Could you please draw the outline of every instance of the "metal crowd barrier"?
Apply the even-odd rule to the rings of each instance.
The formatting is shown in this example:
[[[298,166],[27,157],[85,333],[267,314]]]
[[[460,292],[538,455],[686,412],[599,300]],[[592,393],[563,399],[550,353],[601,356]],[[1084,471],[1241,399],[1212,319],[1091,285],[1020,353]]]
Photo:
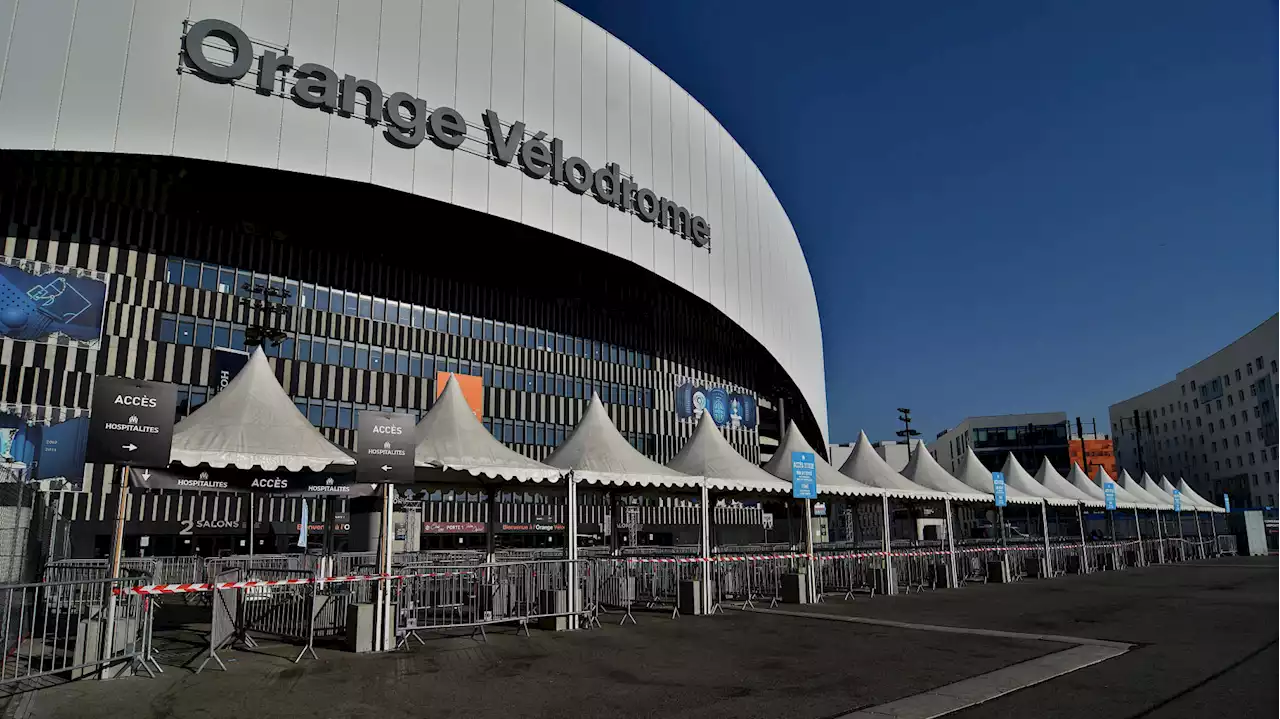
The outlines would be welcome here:
[[[43,579],[46,583],[77,582],[106,579],[110,567],[107,559],[64,559],[54,561],[47,564],[43,573]],[[161,566],[156,558],[122,558],[120,568],[122,577],[148,579],[152,583],[158,583],[162,575]]]
[[[989,577],[988,565],[992,562],[1001,562],[1004,556],[1004,551],[992,541],[970,541],[957,544],[957,561],[958,585],[962,586],[971,582],[980,582],[985,584]]]
[[[236,590],[239,604],[236,632],[240,640],[251,647],[256,646],[259,639],[272,638],[291,643],[302,644],[303,648],[295,659],[295,663],[308,653],[315,657],[314,643],[317,609],[317,586],[314,572],[295,569],[279,569],[258,567],[243,573],[247,580],[276,581],[295,579],[307,582],[305,584],[248,587]]]
[[[653,609],[670,607],[672,619],[679,616],[679,589],[681,581],[695,581],[701,579],[701,561],[688,557],[648,558],[598,558],[594,560],[594,568],[597,578],[597,604],[600,609],[620,610],[623,615],[619,623],[625,623],[628,619],[635,623],[633,608]]]
[[[554,560],[567,558],[567,548],[534,548],[532,549],[507,549],[499,550],[494,553],[496,562],[519,562],[539,560]],[[483,555],[479,560],[483,563]]]
[[[143,578],[128,577],[109,579],[87,579],[0,586],[0,610],[3,614],[0,632],[4,653],[0,658],[0,687],[19,691],[45,685],[52,681],[77,679],[128,662],[128,668],[146,667],[151,632],[151,605],[147,597],[135,594],[114,595],[114,591],[146,583]]]
[[[788,553],[794,551],[794,546],[788,543],[750,543],[746,544],[738,544],[720,545],[715,548],[715,554],[741,555],[752,554],[773,554]]]
[[[877,586],[883,587],[883,576],[885,564],[883,554],[856,552],[833,553],[829,552],[817,554],[818,569],[816,578],[818,600],[828,594],[842,594],[844,599],[852,599],[857,592],[865,592],[870,596],[874,596]]]
[[[1216,546],[1218,555],[1235,555],[1238,553],[1236,536],[1233,534],[1219,534],[1216,538]]]
[[[487,625],[516,622],[527,634],[529,622],[537,619],[578,616],[585,619],[588,625],[594,623],[595,604],[599,595],[596,585],[598,576],[589,561],[547,560],[457,566],[411,565],[402,568],[407,575],[393,583],[397,646],[404,646],[411,638],[423,643],[420,632],[443,629],[469,628],[483,636]],[[568,591],[572,577],[571,567],[577,569],[578,607],[569,606]]]
[[[1057,577],[1066,574],[1083,574],[1087,566],[1087,562],[1082,545],[1077,543],[1058,543],[1050,545],[1051,575]]]
[[[905,593],[909,593],[913,590],[920,592],[927,588],[932,589],[946,586],[948,552],[939,545],[924,545],[907,549],[896,549],[890,553],[893,570],[898,589]]]
[[[738,602],[741,608],[753,608],[757,601],[767,601],[770,607],[776,606],[781,600],[783,574],[797,573],[805,562],[799,557],[787,555],[747,555],[724,555],[712,565],[713,605],[710,609],[711,614],[719,610],[727,602]]]

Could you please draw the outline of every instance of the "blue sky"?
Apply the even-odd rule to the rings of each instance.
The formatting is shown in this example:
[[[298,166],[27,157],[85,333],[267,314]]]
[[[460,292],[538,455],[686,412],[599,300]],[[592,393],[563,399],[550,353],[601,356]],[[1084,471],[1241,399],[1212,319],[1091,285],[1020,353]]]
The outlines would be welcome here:
[[[1172,379],[1175,373],[1237,338],[1277,311],[1277,5],[1261,0],[1106,0],[931,2],[900,0],[812,3],[712,0],[571,0],[567,3],[637,49],[700,100],[752,156],[780,197],[801,239],[816,287],[823,322],[831,439],[848,442],[863,428],[873,439],[893,437],[898,406],[909,406],[926,439],[970,415],[1060,410],[1105,422],[1108,405]]]

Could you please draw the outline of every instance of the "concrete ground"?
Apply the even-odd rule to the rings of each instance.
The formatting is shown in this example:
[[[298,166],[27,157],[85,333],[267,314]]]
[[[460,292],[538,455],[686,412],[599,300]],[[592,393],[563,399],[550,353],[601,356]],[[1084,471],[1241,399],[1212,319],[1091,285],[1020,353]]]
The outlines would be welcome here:
[[[1064,650],[1065,644],[1031,639],[981,636],[792,616],[734,612],[724,616],[671,619],[659,614],[639,614],[639,624],[569,634],[492,632],[486,644],[467,638],[434,638],[426,646],[376,657],[321,650],[319,659],[291,665],[282,646],[269,655],[229,652],[228,672],[209,670],[198,676],[170,666],[162,677],[72,683],[30,695],[25,716],[42,718],[271,716],[276,717],[595,717],[837,717]],[[902,597],[828,601],[803,610],[819,613],[924,624],[1078,636],[1135,643],[1129,653],[959,712],[952,716],[1131,717],[1194,717],[1226,712],[1236,716],[1276,716],[1277,565],[1275,558],[1226,560],[1000,586],[981,586]]]

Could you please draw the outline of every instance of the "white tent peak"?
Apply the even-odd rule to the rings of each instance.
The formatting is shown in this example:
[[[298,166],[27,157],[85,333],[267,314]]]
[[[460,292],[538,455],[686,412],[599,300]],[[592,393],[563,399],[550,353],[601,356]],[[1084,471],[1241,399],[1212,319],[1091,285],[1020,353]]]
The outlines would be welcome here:
[[[922,487],[951,494],[956,499],[967,499],[979,501],[992,501],[992,494],[980,492],[958,480],[943,469],[925,447],[923,442],[918,442],[911,454],[909,462],[901,474]]]
[[[575,478],[591,483],[644,486],[693,487],[699,486],[700,478],[685,474],[657,463],[636,450],[618,431],[597,395],[593,393],[578,423],[566,439],[544,462],[550,466],[572,471]]]
[[[842,474],[820,457],[809,444],[793,421],[789,421],[785,432],[768,463],[764,467],[765,471],[788,482],[792,482],[792,465],[791,456],[793,452],[806,452],[814,454],[816,469],[816,481],[819,493],[865,496],[883,496],[882,490],[864,485]]]
[[[1068,475],[1067,480],[1071,485],[1093,499],[1098,503],[1102,503],[1105,507],[1105,496],[1103,491],[1099,485],[1094,483],[1083,470],[1078,463],[1073,462],[1072,467]]]
[[[1008,452],[1002,470],[1005,477],[1006,489],[1016,491],[1027,496],[1046,500],[1051,503],[1060,505],[1075,504],[1074,500],[1067,499],[1053,492],[1040,483],[1022,467],[1012,452]]]
[[[1190,498],[1194,508],[1202,511],[1219,512],[1226,512],[1223,508],[1201,497],[1181,476],[1179,479],[1178,486],[1184,499]]]
[[[300,411],[279,383],[262,349],[258,347],[238,373],[220,392],[174,426],[171,461],[190,467],[205,465],[216,468],[233,467],[244,470],[259,468],[268,471],[322,471],[330,467],[355,465],[355,459],[327,439]]]
[[[417,426],[418,442],[415,451],[415,466],[426,468],[466,472],[475,477],[524,481],[556,481],[561,475],[560,471],[518,453],[498,441],[481,423],[466,400],[455,376],[451,373],[431,408]]]
[[[1143,489],[1150,495],[1160,500],[1162,504],[1172,506],[1173,500],[1172,495],[1161,487],[1160,483],[1155,480],[1148,474],[1144,472],[1139,482]]]
[[[1165,502],[1159,498],[1151,495],[1144,490],[1139,482],[1132,477],[1126,470],[1122,469],[1116,482],[1137,501],[1141,505],[1163,509],[1172,509],[1172,504]]]
[[[852,452],[839,469],[839,473],[862,484],[883,489],[890,496],[940,499],[946,497],[943,493],[921,487],[892,469],[888,464],[873,448],[864,432],[860,432]]]
[[[1117,508],[1136,508],[1140,506],[1146,506],[1146,503],[1140,501],[1124,489],[1122,485],[1117,482],[1107,473],[1103,467],[1099,466],[1095,472],[1094,481],[1098,487],[1104,489],[1107,482],[1111,482],[1114,486],[1115,500]]]
[[[1058,473],[1045,455],[1035,476],[1036,481],[1050,491],[1062,497],[1090,505],[1096,505],[1100,502],[1088,493],[1078,488]]]
[[[766,472],[740,455],[726,440],[712,418],[710,412],[703,412],[692,435],[677,454],[667,463],[667,467],[685,474],[705,477],[709,488],[718,490],[790,493],[790,484]]]
[[[991,471],[986,468],[970,447],[966,451],[961,460],[960,468],[956,478],[973,489],[990,494],[994,494],[994,484]],[[1006,484],[1006,501],[1018,503],[1038,503],[1039,499],[1030,496]]]

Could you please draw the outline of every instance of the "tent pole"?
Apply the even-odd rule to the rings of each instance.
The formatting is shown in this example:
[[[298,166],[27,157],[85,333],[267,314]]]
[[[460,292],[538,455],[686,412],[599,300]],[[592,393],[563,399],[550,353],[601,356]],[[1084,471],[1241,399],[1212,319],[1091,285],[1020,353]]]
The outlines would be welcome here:
[[[1158,508],[1155,512],[1155,522],[1157,537],[1157,559],[1158,563],[1163,564],[1166,562],[1164,549],[1163,530]]]
[[[885,558],[885,595],[892,595],[897,594],[896,580],[894,576],[891,553],[891,540],[889,499],[886,493],[882,498],[883,549]]]
[[[710,613],[711,601],[710,572],[711,548],[711,510],[710,505],[711,497],[704,477],[700,487],[700,521],[701,525],[700,540],[700,547],[701,563],[699,575],[701,580],[701,613]]]
[[[496,495],[496,486],[485,486],[486,494],[486,559],[486,563],[494,563],[496,558],[496,528],[498,521]]]
[[[1135,529],[1138,546],[1139,562],[1139,566],[1141,567],[1146,565],[1144,547],[1142,542],[1142,538],[1140,526],[1140,510],[1135,506],[1134,512],[1135,522]]]
[[[1041,505],[1044,552],[1044,576],[1047,578],[1052,576],[1052,563],[1050,551],[1050,544],[1047,514],[1047,500],[1043,500]]]
[[[806,599],[808,603],[816,603],[816,583],[813,558],[814,553],[813,540],[811,499],[805,498],[803,502],[805,538],[804,536],[804,545],[806,572]]]
[[[578,565],[578,499],[576,483],[576,478],[571,470],[566,477],[567,485],[567,556],[569,561],[568,584],[568,600],[570,612],[569,625],[569,630],[575,630],[579,628]]]
[[[1199,516],[1198,509],[1193,509],[1193,517],[1194,517],[1197,530],[1197,537],[1198,541],[1197,550],[1197,557],[1201,559],[1207,558],[1204,555],[1203,536]]]
[[[1003,570],[1002,582],[1009,582],[1009,567],[1007,548],[1007,541],[1003,506],[997,506],[997,518],[999,526],[998,536],[1001,553],[1001,563]]]
[[[1089,573],[1089,568],[1083,512],[1083,504],[1078,502],[1077,506],[1078,524],[1081,542],[1081,548],[1080,559],[1082,568],[1081,573],[1085,574]]]
[[[249,516],[248,525],[248,556],[253,557],[255,549],[255,509],[254,494],[251,489],[248,493],[248,512]]]
[[[954,521],[952,507],[952,503],[950,498],[944,498],[944,507],[946,519],[946,532],[948,547],[948,559],[949,579],[948,586],[951,588],[959,588],[958,579],[956,553],[954,538]]]
[[[376,557],[378,573],[384,576],[389,575],[391,558],[390,545],[392,537],[390,529],[392,501],[390,484],[382,484],[380,488],[380,496],[379,538]],[[391,613],[390,581],[382,578],[378,583],[375,623],[374,651],[386,651],[390,648],[387,640],[390,633]]]

